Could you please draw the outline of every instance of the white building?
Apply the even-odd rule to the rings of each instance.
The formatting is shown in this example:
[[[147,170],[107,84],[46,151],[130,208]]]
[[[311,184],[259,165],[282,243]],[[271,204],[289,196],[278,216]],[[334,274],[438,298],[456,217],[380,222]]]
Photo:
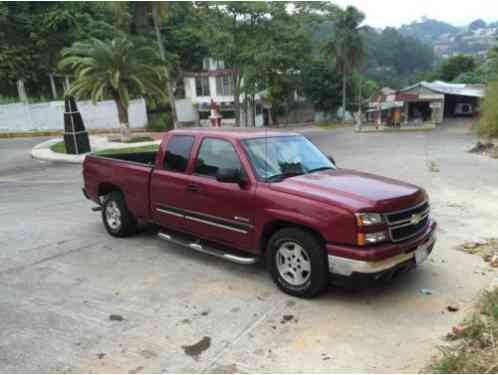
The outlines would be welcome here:
[[[217,60],[210,58],[205,58],[203,62],[203,69],[199,72],[189,72],[184,74],[184,87],[185,99],[176,99],[176,108],[179,122],[193,122],[203,126],[209,126],[209,106],[212,100],[220,106],[222,118],[222,125],[235,125],[234,100],[233,91],[234,87],[233,80],[234,70],[226,67],[223,61]],[[256,127],[263,126],[263,108],[260,94],[255,94],[255,103],[248,106],[247,117],[246,115],[244,102],[246,97],[240,95],[241,110],[240,117],[240,122],[241,126],[246,126],[246,117],[250,127],[252,123],[251,118],[253,111],[256,113],[255,120]]]

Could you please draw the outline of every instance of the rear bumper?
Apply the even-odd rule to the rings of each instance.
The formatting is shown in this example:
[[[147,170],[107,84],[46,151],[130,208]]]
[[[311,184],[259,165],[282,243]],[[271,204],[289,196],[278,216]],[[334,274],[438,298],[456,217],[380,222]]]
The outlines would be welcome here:
[[[348,249],[361,254],[354,257],[345,257],[341,251],[334,253],[335,247],[332,245],[327,245],[329,269],[332,274],[344,276],[351,276],[355,274],[368,275],[378,275],[402,268],[412,268],[410,267],[400,267],[406,265],[415,265],[415,253],[417,249],[426,249],[429,254],[432,252],[436,239],[436,222],[431,222],[426,232],[414,241],[408,241],[402,244],[390,245],[386,247],[389,254],[393,251],[393,245],[397,248],[397,254],[383,258],[383,253],[375,252],[379,259],[369,259],[373,254],[368,254],[370,250],[355,248]]]

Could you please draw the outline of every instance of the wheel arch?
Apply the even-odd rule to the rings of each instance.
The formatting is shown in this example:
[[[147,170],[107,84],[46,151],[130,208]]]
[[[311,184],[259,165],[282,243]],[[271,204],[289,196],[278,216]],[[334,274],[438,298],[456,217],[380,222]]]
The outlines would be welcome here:
[[[120,187],[114,184],[110,183],[102,183],[98,186],[97,193],[97,197],[99,198],[103,196],[105,196],[112,192],[118,192],[124,195],[123,192]]]
[[[320,232],[313,228],[309,226],[287,220],[282,220],[280,219],[271,221],[265,224],[262,230],[259,245],[260,251],[263,255],[266,251],[268,243],[270,239],[275,233],[284,228],[292,227],[301,229],[310,233],[313,235],[324,245],[326,242],[324,238]]]

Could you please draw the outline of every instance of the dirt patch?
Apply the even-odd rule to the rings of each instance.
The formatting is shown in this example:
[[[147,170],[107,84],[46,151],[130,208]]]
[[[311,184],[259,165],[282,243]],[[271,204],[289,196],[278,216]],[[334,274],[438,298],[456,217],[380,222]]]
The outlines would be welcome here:
[[[191,345],[182,346],[182,348],[186,354],[192,357],[196,360],[198,360],[198,357],[211,346],[211,338],[207,336],[205,336],[205,337],[196,343]]]
[[[448,344],[439,347],[441,355],[436,358],[422,371],[428,373],[497,373],[498,369],[498,351],[496,339],[498,336],[498,289],[485,291],[481,296],[478,304],[473,310],[472,314],[467,317],[464,321],[452,328],[452,330],[446,337]]]
[[[123,321],[124,319],[124,317],[118,314],[113,314],[109,315],[109,320],[114,321]]]
[[[427,164],[428,170],[433,173],[438,173],[440,172],[440,168],[439,167],[435,161],[430,160]]]
[[[498,159],[498,146],[497,146],[490,142],[487,143],[479,142],[478,143],[468,151],[471,153],[475,153],[485,155],[495,159]]]
[[[459,250],[464,251],[464,252],[482,257],[485,262],[489,263],[489,265],[495,268],[498,268],[498,238],[491,238],[483,241],[476,242],[472,242],[468,241],[459,246]]]
[[[211,369],[210,372],[212,373],[223,374],[228,373],[230,374],[241,373],[236,364],[231,364],[227,365],[221,365]]]
[[[135,374],[141,372],[144,368],[143,366],[139,366],[134,369],[129,371],[128,373],[131,374]]]

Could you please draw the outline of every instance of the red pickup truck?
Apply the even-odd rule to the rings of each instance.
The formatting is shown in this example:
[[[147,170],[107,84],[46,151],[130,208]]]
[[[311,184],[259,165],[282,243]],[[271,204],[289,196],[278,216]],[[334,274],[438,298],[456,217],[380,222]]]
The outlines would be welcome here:
[[[331,275],[352,276],[367,276],[371,278],[391,277],[424,261],[434,248],[436,223],[430,217],[428,196],[424,190],[411,184],[356,171],[337,168],[332,158],[326,156],[302,135],[283,132],[201,130],[173,130],[165,135],[157,152],[120,154],[104,157],[89,154],[83,165],[84,195],[99,205],[95,210],[101,210],[104,226],[112,236],[121,237],[132,235],[140,223],[152,223],[158,225],[160,238],[241,264],[251,264],[263,257],[274,281],[280,289],[291,295],[308,298],[315,296],[326,288]]]

